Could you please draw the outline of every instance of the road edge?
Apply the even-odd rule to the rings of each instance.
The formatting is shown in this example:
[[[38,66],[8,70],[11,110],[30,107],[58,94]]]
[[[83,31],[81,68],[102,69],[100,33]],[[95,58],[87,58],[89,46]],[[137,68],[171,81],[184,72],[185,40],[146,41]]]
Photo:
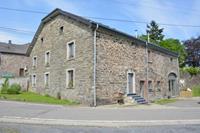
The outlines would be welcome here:
[[[57,119],[49,119],[37,118],[19,117],[8,117],[4,116],[6,117],[0,117],[0,122],[3,123],[11,123],[22,124],[26,124],[45,125],[51,125],[70,126],[82,126],[101,127],[119,127],[138,126],[152,126],[169,125],[195,125],[200,124],[200,119],[182,120],[142,120],[122,121],[118,121],[100,120],[75,120]]]

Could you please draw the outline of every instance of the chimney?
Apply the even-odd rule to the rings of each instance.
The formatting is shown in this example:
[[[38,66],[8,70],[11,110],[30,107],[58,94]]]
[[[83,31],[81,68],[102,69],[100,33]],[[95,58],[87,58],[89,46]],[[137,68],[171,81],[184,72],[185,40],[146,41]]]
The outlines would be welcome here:
[[[12,41],[10,40],[9,39],[8,44],[12,44]]]

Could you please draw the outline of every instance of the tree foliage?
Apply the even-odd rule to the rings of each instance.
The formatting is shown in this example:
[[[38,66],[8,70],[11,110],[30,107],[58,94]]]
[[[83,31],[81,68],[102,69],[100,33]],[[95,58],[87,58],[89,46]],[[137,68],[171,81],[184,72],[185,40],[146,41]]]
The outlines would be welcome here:
[[[186,55],[187,55],[185,49],[184,45],[182,45],[180,41],[178,39],[168,38],[170,39],[166,39],[160,42],[159,45],[165,48],[170,50],[171,51],[179,53],[179,66],[183,66],[185,61]]]
[[[166,39],[164,39],[163,30],[164,30],[163,28],[159,28],[159,26],[156,22],[152,20],[150,24],[148,25],[147,26],[147,31],[149,34],[149,40],[150,42],[158,45],[165,48],[170,50],[171,51],[179,53],[179,65],[182,66],[184,65],[185,59],[187,54],[186,53],[184,45],[182,45],[180,41],[177,39],[172,38]],[[148,39],[147,35],[142,35],[138,37],[142,40],[143,40],[147,41]]]
[[[149,33],[149,37],[150,39],[156,41],[154,42],[158,42],[158,43],[162,41],[164,37],[163,32],[164,29],[163,28],[159,28],[159,26],[153,19],[148,26],[147,24],[147,33]]]
[[[186,51],[188,55],[186,60],[189,65],[195,67],[199,67],[200,65],[200,36],[196,38],[192,38],[188,40],[184,41],[184,44],[186,48]]]
[[[163,28],[159,28],[159,26],[153,19],[150,23],[150,24],[147,25],[147,29],[146,30],[149,34],[149,41],[152,43],[159,44],[159,42],[160,42],[164,39],[164,35],[162,34],[164,29]],[[142,35],[138,37],[142,40],[148,41],[148,36],[146,35]]]

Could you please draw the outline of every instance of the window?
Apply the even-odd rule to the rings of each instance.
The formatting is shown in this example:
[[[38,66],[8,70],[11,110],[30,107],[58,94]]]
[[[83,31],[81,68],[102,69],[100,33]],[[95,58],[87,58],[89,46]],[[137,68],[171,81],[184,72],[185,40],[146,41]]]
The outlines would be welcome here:
[[[60,36],[62,34],[64,30],[64,26],[61,26],[59,30]]]
[[[72,41],[68,43],[67,44],[67,59],[71,59],[75,57],[75,43],[76,42]]]
[[[36,67],[37,63],[37,57],[35,55],[33,58],[33,65],[32,63],[33,67]]]
[[[160,87],[161,82],[159,81],[157,81],[157,86],[156,84],[157,90],[157,92],[161,92],[161,85]]]
[[[35,87],[36,85],[36,75],[34,73],[32,76],[32,87]]]
[[[148,52],[148,63],[152,63],[152,53],[149,49]]]
[[[21,77],[25,76],[24,72],[25,74],[24,68],[20,68],[19,71],[19,76]]]
[[[75,85],[74,81],[74,77],[75,75],[74,74],[74,70],[72,69],[68,70],[67,69],[66,80],[67,80],[66,83],[67,88],[74,88],[74,83]]]
[[[46,67],[50,66],[50,51],[46,51],[48,52],[45,52],[45,66],[48,66]]]
[[[49,79],[50,75],[49,77],[49,72],[46,72],[44,75],[45,87],[48,88],[49,86]]]
[[[173,62],[173,58],[170,58],[170,61]]]
[[[41,43],[43,43],[44,39],[45,38],[41,37]]]
[[[149,92],[153,92],[152,81],[148,81],[148,90]]]

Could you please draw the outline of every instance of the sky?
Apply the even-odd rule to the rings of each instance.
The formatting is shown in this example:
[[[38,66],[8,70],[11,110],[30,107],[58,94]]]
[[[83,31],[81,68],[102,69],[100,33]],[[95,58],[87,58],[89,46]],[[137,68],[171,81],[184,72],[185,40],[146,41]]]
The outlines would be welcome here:
[[[93,17],[105,18],[118,19],[131,20],[141,22],[149,22],[154,19],[158,24],[159,22],[161,28],[164,28],[164,32],[165,38],[176,38],[182,41],[189,39],[192,37],[196,37],[200,35],[200,0],[0,0],[0,42],[6,42],[11,39],[13,43],[22,44],[26,43],[31,42],[36,31],[40,23],[42,18],[48,14],[40,13],[20,12],[2,9],[2,8],[10,8],[26,10],[31,10],[43,12],[50,12],[56,8],[59,8],[68,12],[70,12],[80,16]],[[125,22],[91,19],[98,22],[99,22],[132,35],[136,34],[135,30],[137,30],[139,35],[146,34],[146,24],[143,23]],[[9,30],[1,27],[12,28],[27,31],[26,33],[17,31]],[[190,25],[199,26],[199,27],[185,27],[179,25]],[[161,24],[174,24],[178,26],[167,26]]]

